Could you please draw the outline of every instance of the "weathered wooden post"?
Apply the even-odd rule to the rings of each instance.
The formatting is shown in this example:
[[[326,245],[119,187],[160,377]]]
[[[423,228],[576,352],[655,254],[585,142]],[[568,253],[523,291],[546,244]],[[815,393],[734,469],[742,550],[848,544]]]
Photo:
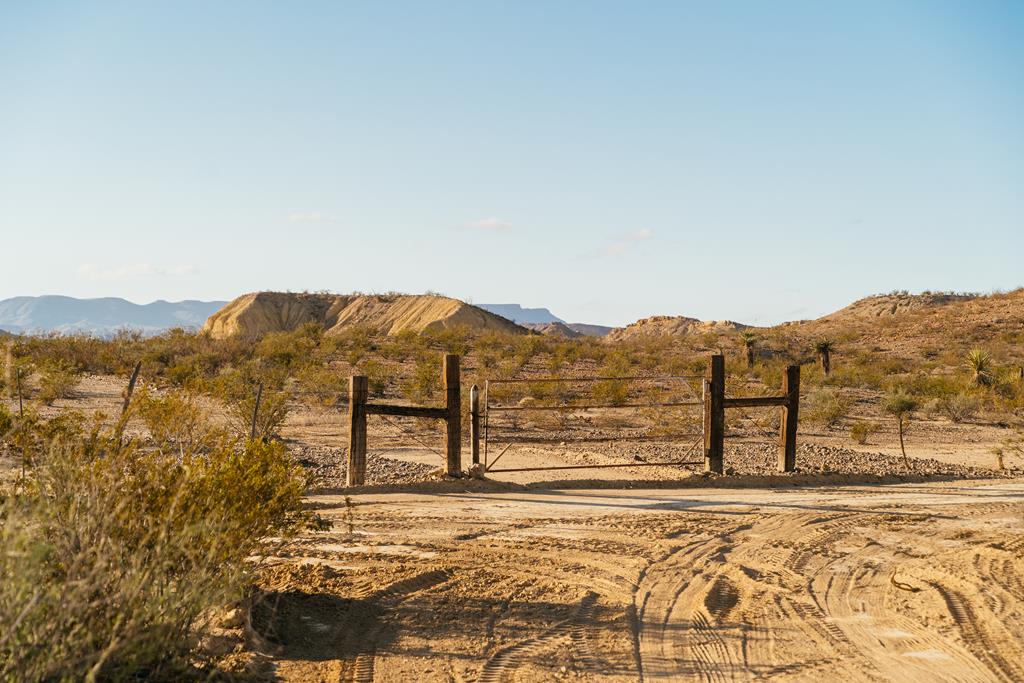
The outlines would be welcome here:
[[[255,440],[257,431],[258,419],[259,411],[262,398],[263,388],[263,383],[259,381],[257,389],[251,420],[250,440]]]
[[[142,361],[138,361],[134,367],[125,391],[121,412],[121,418],[123,419],[128,412],[133,394],[141,369]]]
[[[447,421],[446,440],[446,472],[448,476],[457,477],[461,476],[461,395],[460,372],[460,359],[458,355],[452,354],[445,354],[443,361],[443,377],[446,394]]]
[[[470,416],[471,446],[472,462],[475,466],[480,463],[480,450],[479,452],[480,439],[479,389],[475,383],[471,388],[470,395]]]
[[[789,472],[794,471],[796,464],[796,444],[798,425],[800,378],[800,365],[793,365],[786,368],[782,383],[782,394],[787,399],[782,408],[782,416],[780,434],[780,443],[778,459],[778,467],[780,472]]]
[[[367,441],[367,431],[366,406],[368,398],[368,378],[364,376],[350,376],[349,415],[350,431],[347,479],[347,486],[363,485],[365,481]]]
[[[704,437],[705,471],[721,474],[724,470],[724,424],[725,410],[724,395],[725,375],[724,356],[720,354],[711,356],[705,381],[704,402]]]
[[[125,391],[121,412],[115,430],[116,439],[119,446],[123,443],[122,439],[124,430],[127,424],[128,414],[133,394],[141,369],[142,361],[138,361],[134,367]]]

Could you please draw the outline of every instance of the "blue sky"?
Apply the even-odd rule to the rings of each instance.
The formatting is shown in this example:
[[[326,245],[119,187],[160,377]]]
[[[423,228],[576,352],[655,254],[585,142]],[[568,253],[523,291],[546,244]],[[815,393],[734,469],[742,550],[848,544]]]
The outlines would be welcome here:
[[[1024,2],[901,2],[346,2],[0,3],[0,297],[50,293],[132,299],[230,298],[255,289],[441,292],[478,302],[547,306],[568,320],[620,325],[656,313],[765,323],[824,314],[864,295],[895,289],[990,290],[1024,284]]]

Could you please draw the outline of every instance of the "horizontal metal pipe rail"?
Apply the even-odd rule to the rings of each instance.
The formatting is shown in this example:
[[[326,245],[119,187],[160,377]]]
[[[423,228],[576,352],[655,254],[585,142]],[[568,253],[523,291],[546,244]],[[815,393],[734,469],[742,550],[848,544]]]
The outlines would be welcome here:
[[[557,466],[541,467],[507,468],[488,469],[487,472],[522,472],[556,470],[591,469],[626,467],[661,466],[695,466],[704,464],[703,460],[697,461],[647,462],[619,463],[613,464],[583,465]]]
[[[624,435],[600,437],[589,437],[559,438],[555,437],[545,438],[522,438],[497,436],[488,438],[495,444],[504,444],[509,443],[524,444],[533,443],[540,444],[563,443],[569,444],[574,443],[593,443],[622,441],[639,442],[672,441],[701,437],[703,433],[684,433],[680,434],[641,436]]]
[[[790,397],[786,396],[770,396],[766,397],[752,397],[724,398],[724,406],[727,408],[761,407],[781,407],[790,405]]]
[[[648,403],[631,403],[614,405],[606,404],[569,405],[551,406],[488,406],[487,410],[496,412],[519,411],[560,411],[607,409],[676,407],[689,406],[699,406],[704,404],[700,401],[688,401],[684,402]]]
[[[487,383],[491,385],[498,384],[508,384],[541,382],[554,383],[577,382],[618,381],[637,381],[642,380],[646,381],[663,380],[689,380],[704,379],[699,375],[669,375],[665,376],[625,376],[603,377],[557,378],[531,378],[509,379],[488,379]]]

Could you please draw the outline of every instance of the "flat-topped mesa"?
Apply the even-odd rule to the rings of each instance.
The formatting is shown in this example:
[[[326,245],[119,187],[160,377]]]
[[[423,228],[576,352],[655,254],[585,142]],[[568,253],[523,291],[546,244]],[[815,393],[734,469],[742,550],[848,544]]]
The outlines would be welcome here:
[[[474,331],[493,331],[524,335],[528,331],[506,319],[456,299],[438,295],[372,294],[353,294],[259,292],[241,295],[208,318],[203,330],[216,339],[235,336],[256,337],[271,332],[292,330],[306,323],[321,324],[329,335],[353,326],[367,326],[389,336],[408,330],[416,333],[461,327]]]
[[[698,319],[682,316],[653,316],[636,321],[625,327],[613,330],[604,338],[611,342],[615,342],[643,336],[682,336],[707,332],[732,332],[747,329],[751,326],[727,320],[717,321],[702,321]]]

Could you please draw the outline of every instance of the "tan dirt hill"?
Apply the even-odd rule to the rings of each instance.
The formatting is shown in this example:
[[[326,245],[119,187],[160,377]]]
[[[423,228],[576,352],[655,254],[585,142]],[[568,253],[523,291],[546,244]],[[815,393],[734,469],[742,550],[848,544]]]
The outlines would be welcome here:
[[[748,329],[747,325],[727,320],[719,321],[704,321],[683,316],[654,316],[639,320],[623,328],[617,328],[604,337],[609,342],[617,342],[645,336],[684,336],[697,333],[710,332],[733,332]]]
[[[479,331],[496,331],[523,335],[528,331],[506,319],[456,299],[437,295],[356,295],[259,292],[238,297],[208,319],[202,329],[216,339],[236,336],[255,337],[270,332],[291,330],[310,322],[321,324],[329,334],[356,325],[364,325],[390,335],[406,331],[420,332],[461,327]]]
[[[774,329],[793,339],[809,343],[815,339],[831,338],[849,350],[860,348],[873,353],[887,352],[906,357],[916,356],[925,351],[932,354],[944,351],[959,353],[976,346],[992,350],[1003,345],[1016,346],[1024,335],[1024,288],[1010,292],[985,295],[943,294],[925,293],[917,295],[893,294],[868,297],[819,319],[785,324]]]
[[[871,318],[900,315],[906,312],[931,310],[949,305],[981,299],[990,299],[974,294],[960,293],[924,292],[916,295],[903,292],[895,292],[888,294],[874,295],[858,300],[842,309],[819,319],[838,321],[843,320]]]

